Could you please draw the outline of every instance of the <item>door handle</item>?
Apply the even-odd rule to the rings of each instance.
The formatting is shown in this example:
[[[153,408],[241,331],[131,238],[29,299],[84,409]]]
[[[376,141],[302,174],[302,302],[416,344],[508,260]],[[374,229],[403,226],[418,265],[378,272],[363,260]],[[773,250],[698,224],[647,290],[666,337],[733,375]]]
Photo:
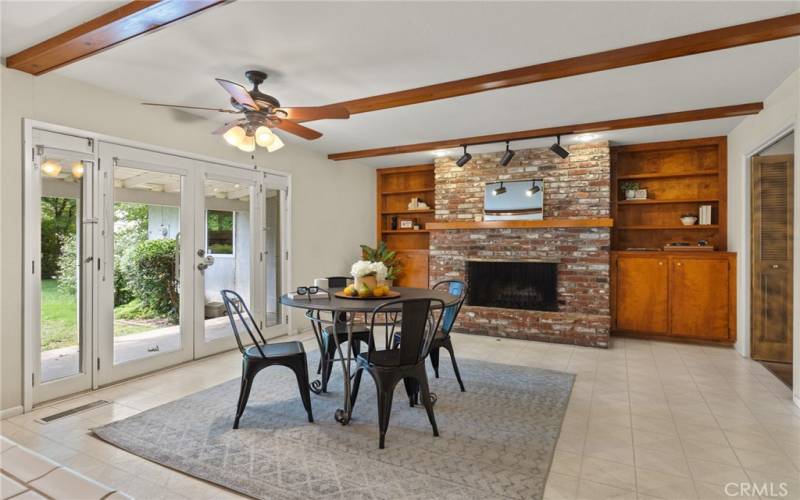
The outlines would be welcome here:
[[[203,271],[207,269],[213,265],[214,263],[214,258],[212,255],[208,255],[203,258],[201,262],[197,264],[197,269],[201,271]]]

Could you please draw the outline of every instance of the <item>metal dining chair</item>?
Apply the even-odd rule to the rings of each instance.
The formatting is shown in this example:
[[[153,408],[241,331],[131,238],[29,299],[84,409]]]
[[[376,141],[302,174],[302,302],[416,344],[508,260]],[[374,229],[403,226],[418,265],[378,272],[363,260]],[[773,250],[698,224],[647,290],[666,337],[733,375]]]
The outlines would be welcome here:
[[[242,354],[243,361],[242,376],[240,392],[233,429],[239,429],[239,422],[247,404],[254,378],[261,370],[270,366],[284,366],[290,368],[295,374],[299,388],[302,401],[308,416],[308,421],[313,422],[306,354],[302,342],[294,342],[267,343],[241,296],[237,292],[230,290],[222,290],[221,294],[239,350]],[[237,323],[237,317],[239,323],[244,327],[253,345],[246,348],[242,340]]]
[[[404,381],[409,398],[413,405],[416,389],[419,388],[427,414],[435,436],[439,435],[434,413],[425,365],[425,359],[428,354],[433,339],[443,315],[444,301],[437,299],[421,298],[419,299],[401,299],[385,302],[373,310],[370,322],[370,340],[367,352],[356,356],[357,366],[351,396],[351,408],[355,405],[362,375],[365,370],[371,375],[376,386],[379,423],[379,449],[385,448],[385,436],[388,428],[395,387],[400,380]],[[384,349],[378,351],[375,347],[376,328],[384,328]],[[390,310],[398,306],[402,309],[399,321],[400,331],[395,333],[394,321],[385,320],[381,322],[380,318],[397,318],[397,313]],[[391,342],[397,334],[401,337],[400,342]]]
[[[461,392],[465,392],[465,388],[463,383],[455,356],[450,334],[466,297],[467,287],[466,282],[459,280],[453,279],[439,281],[430,289],[435,290],[446,290],[451,295],[459,297],[457,302],[445,308],[439,329],[436,333],[432,341],[429,355],[436,378],[439,378],[439,349],[444,348],[449,352],[455,376],[459,384]],[[392,341],[399,343],[401,339],[397,333]]]
[[[321,374],[321,392],[327,392],[327,387],[334,365],[337,344],[342,344],[348,341],[347,324],[350,319],[346,313],[341,312],[336,315],[333,324],[321,328],[320,341],[320,359],[316,373]],[[363,325],[352,326],[352,351],[354,355],[360,354],[360,343],[369,343],[369,329]],[[347,277],[328,277],[328,290],[347,287]],[[337,337],[334,341],[332,337],[335,331]]]

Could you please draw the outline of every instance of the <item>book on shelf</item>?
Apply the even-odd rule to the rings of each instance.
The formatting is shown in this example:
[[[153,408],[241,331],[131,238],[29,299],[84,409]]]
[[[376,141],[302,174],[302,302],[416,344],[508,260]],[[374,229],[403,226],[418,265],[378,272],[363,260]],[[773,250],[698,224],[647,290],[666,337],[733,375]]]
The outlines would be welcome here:
[[[710,225],[712,217],[712,205],[700,205],[699,210],[699,225]]]

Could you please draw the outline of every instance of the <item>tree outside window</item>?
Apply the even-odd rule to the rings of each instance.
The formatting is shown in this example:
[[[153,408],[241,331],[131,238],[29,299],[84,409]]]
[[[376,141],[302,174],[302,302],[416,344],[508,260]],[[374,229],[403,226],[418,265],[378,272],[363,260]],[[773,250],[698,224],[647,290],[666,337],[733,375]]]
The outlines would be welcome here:
[[[234,251],[234,226],[235,212],[230,211],[212,210],[207,210],[207,250],[209,254],[218,255],[233,255]]]

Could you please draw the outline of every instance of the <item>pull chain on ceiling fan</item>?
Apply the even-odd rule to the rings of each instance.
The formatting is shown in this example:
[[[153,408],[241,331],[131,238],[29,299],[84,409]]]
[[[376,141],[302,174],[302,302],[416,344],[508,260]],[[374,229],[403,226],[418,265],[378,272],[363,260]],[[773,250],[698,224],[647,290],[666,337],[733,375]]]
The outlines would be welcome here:
[[[241,85],[228,80],[216,78],[216,80],[230,96],[230,104],[234,109],[215,108],[154,103],[141,103],[145,105],[211,111],[233,114],[240,114],[244,116],[227,123],[212,132],[216,135],[222,135],[226,142],[246,152],[253,152],[257,144],[270,152],[277,151],[285,144],[272,130],[276,128],[311,141],[320,137],[321,133],[299,124],[303,122],[326,119],[349,119],[350,113],[344,106],[331,105],[312,107],[282,107],[277,99],[260,91],[259,86],[268,78],[265,72],[250,70],[244,74],[254,87],[249,91]]]

